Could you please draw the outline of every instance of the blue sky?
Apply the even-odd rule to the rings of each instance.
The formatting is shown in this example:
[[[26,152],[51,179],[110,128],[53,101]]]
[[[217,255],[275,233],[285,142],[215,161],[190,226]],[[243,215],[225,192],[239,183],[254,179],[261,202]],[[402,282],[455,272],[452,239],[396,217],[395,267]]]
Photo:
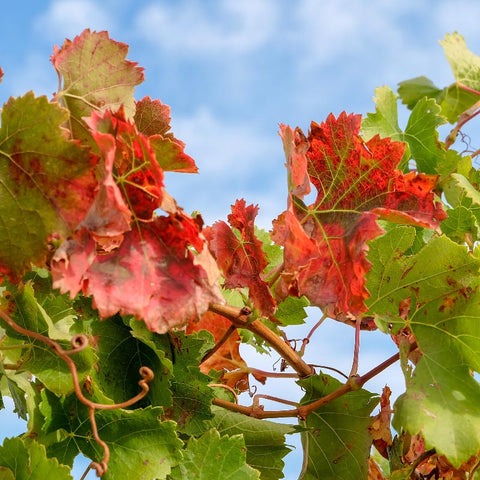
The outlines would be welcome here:
[[[167,188],[187,211],[200,210],[207,223],[225,218],[237,197],[260,206],[259,224],[269,230],[271,220],[285,209],[286,179],[282,146],[277,134],[279,122],[307,129],[311,120],[322,122],[331,111],[336,115],[343,111],[365,114],[374,110],[373,96],[376,86],[388,85],[395,89],[398,81],[425,74],[442,88],[454,79],[437,40],[456,30],[464,35],[470,49],[480,54],[480,2],[473,0],[191,0],[124,1],[112,0],[5,1],[2,11],[2,28],[0,32],[0,64],[5,74],[0,90],[2,104],[11,95],[17,96],[30,90],[51,96],[57,85],[57,78],[49,59],[55,44],[61,45],[65,37],[72,38],[86,28],[109,31],[112,38],[130,45],[129,57],[145,68],[146,81],[135,91],[137,99],[149,95],[171,106],[174,134],[186,143],[186,151],[196,160],[201,175],[170,174],[167,178]],[[322,363],[334,356],[336,366],[348,371],[354,330],[333,323],[325,326],[311,351],[309,362]],[[365,339],[360,368],[364,371],[393,352],[393,348],[383,348],[384,337],[374,334]],[[399,372],[389,369],[385,376],[366,386],[376,392]],[[286,475],[287,479],[297,477],[299,462]],[[401,378],[391,383],[398,392],[402,386]],[[258,364],[268,369],[273,361],[260,360]],[[15,431],[3,428],[1,433],[7,435]]]

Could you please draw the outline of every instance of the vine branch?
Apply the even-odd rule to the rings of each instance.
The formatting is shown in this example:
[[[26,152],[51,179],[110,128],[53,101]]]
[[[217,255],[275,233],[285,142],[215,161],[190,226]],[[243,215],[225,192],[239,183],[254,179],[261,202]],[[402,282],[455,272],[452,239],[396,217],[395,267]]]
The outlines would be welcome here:
[[[304,420],[309,414],[327,404],[351,391],[360,389],[365,383],[399,360],[401,353],[396,353],[363,375],[351,377],[347,382],[337,389],[329,394],[311,403],[291,409],[285,410],[265,411],[262,405],[255,402],[250,406],[241,405],[218,398],[213,399],[213,404],[224,408],[228,410],[244,414],[259,419],[297,417]],[[416,341],[410,345],[410,351],[416,350],[417,346]]]
[[[262,338],[287,361],[287,362],[298,374],[300,378],[305,378],[315,373],[314,369],[303,360],[295,350],[268,327],[258,320],[250,321],[251,310],[247,307],[239,308],[228,305],[214,304],[210,304],[209,310],[223,316],[232,322],[235,327],[247,329]]]

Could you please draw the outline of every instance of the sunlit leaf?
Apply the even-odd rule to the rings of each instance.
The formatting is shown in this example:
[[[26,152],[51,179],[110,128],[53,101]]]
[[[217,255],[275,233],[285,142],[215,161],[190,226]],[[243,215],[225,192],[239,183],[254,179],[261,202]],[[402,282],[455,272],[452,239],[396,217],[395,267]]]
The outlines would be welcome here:
[[[370,414],[379,401],[368,391],[361,389],[346,394],[309,414],[306,420],[300,423],[309,428],[302,435],[302,443],[305,457],[301,474],[299,478],[303,480],[314,480],[322,478],[336,478],[346,480],[361,480],[367,478],[368,470],[368,461],[372,440],[368,428],[372,422]],[[302,400],[302,404],[309,403],[330,393],[341,386],[340,381],[325,375],[316,375],[300,381],[299,384],[305,389],[306,393]]]
[[[55,97],[59,101],[69,109],[71,115],[70,120],[70,127],[75,138],[89,141],[90,135],[82,118],[90,116],[92,110],[104,111],[108,110],[117,111],[122,105],[128,118],[133,118],[135,111],[135,104],[133,96],[135,87],[144,80],[143,69],[135,63],[125,59],[129,49],[126,44],[112,40],[106,31],[100,32],[92,32],[87,28],[72,41],[67,39],[60,49],[57,45],[51,59],[61,81],[61,86]]]
[[[70,474],[70,470],[67,466],[59,464],[58,460],[54,458],[47,458],[44,446],[32,440],[23,440],[19,438],[6,438],[0,448],[0,477],[3,480],[43,480],[47,478],[53,478],[60,480],[68,480],[73,478]]]
[[[252,480],[260,478],[259,472],[251,468],[245,461],[245,448],[243,439],[240,435],[231,437],[221,437],[217,430],[212,429],[205,433],[199,439],[191,438],[188,443],[187,447],[183,453],[184,457],[182,463],[174,469],[169,477],[170,480],[188,480],[194,478],[201,480],[208,480],[212,478],[212,471],[219,478],[226,478],[234,480]]]
[[[359,135],[361,116],[342,114],[337,119],[331,114],[321,126],[313,122],[308,136],[309,148],[306,153],[308,174],[312,183],[317,188],[317,199],[309,206],[290,192],[289,209],[274,222],[273,240],[284,247],[284,266],[277,292],[280,296],[295,295],[304,295],[314,304],[324,308],[330,316],[346,321],[365,311],[364,300],[369,297],[365,286],[365,275],[371,266],[366,258],[367,242],[381,234],[382,230],[377,223],[378,217],[394,222],[437,228],[441,219],[446,218],[440,203],[435,201],[433,190],[436,184],[437,176],[414,173],[404,174],[397,169],[404,152],[404,144],[375,136],[365,143]]]
[[[435,448],[438,453],[443,454],[456,466],[467,460],[480,449],[480,386],[472,376],[469,370],[480,371],[480,317],[478,283],[479,259],[469,253],[466,247],[456,244],[446,237],[435,237],[415,255],[406,256],[405,251],[412,239],[412,230],[407,227],[394,229],[370,244],[370,258],[373,265],[367,285],[372,295],[368,302],[372,312],[389,316],[392,329],[406,326],[411,330],[422,353],[421,358],[412,375],[406,376],[407,390],[396,402],[394,424],[398,431],[402,428],[413,434],[422,433],[427,448]],[[411,308],[403,314],[405,320],[399,317],[399,304],[408,299]]]
[[[273,314],[276,308],[275,302],[268,285],[263,278],[263,273],[267,265],[266,256],[262,248],[262,244],[255,234],[254,221],[259,209],[252,205],[247,206],[244,199],[236,201],[232,208],[232,212],[228,217],[230,226],[220,220],[206,230],[206,235],[209,243],[209,247],[225,277],[225,288],[235,288],[248,287],[250,299],[262,315],[269,316]]]
[[[155,152],[156,158],[160,166],[166,171],[172,171],[192,173],[196,173],[198,170],[193,159],[184,153],[184,143],[174,137],[173,133],[169,132],[170,128],[170,107],[166,105],[162,104],[160,100],[151,100],[150,97],[146,97],[136,103],[136,110],[134,120],[139,132],[148,137],[150,144]]]
[[[90,158],[86,149],[68,138],[68,132],[60,126],[68,120],[68,111],[42,97],[36,98],[31,91],[22,97],[10,99],[3,108],[0,138],[0,271],[17,280],[32,263],[43,264],[49,251],[48,242],[59,236],[69,234],[82,219],[92,203],[96,181],[92,172],[94,161]]]

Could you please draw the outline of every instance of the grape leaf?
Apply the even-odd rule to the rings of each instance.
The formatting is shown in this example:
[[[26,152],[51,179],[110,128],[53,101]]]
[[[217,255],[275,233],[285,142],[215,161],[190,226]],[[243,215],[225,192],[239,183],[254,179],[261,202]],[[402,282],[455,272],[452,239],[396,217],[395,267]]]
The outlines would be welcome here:
[[[459,120],[459,116],[474,105],[478,100],[478,93],[466,90],[465,86],[476,91],[480,91],[480,77],[479,73],[480,63],[480,57],[474,54],[467,48],[464,38],[456,32],[452,34],[447,34],[444,40],[440,42],[443,47],[445,55],[451,66],[456,82],[442,89],[437,88],[427,77],[419,77],[399,83],[399,90],[398,90],[403,102],[411,109],[425,96],[435,101],[441,107],[442,113],[450,123],[455,123]]]
[[[74,237],[64,242],[52,260],[52,274],[55,288],[60,288],[63,293],[69,291],[72,299],[81,289],[85,295],[93,295],[94,305],[103,317],[111,316],[119,311],[123,314],[131,314],[144,320],[152,331],[163,333],[174,327],[180,327],[205,313],[210,302],[223,302],[217,283],[219,273],[208,251],[204,246],[200,222],[189,217],[174,204],[168,216],[155,216],[154,211],[164,203],[163,172],[157,163],[146,137],[136,131],[135,125],[127,121],[121,110],[117,113],[93,114],[87,121],[104,157],[104,178],[93,205]],[[113,179],[114,167],[117,179]],[[130,221],[131,213],[135,222]]]
[[[202,362],[200,368],[203,373],[208,374],[211,369],[221,371],[225,370],[222,375],[222,381],[231,387],[244,391],[248,390],[249,386],[248,375],[248,371],[239,369],[247,368],[247,364],[240,355],[239,347],[240,337],[237,330],[235,328],[228,338],[215,353],[206,360]],[[224,317],[213,312],[208,311],[202,317],[199,322],[192,322],[187,325],[186,333],[189,334],[202,330],[206,330],[214,336],[215,345],[220,341],[232,325],[230,321]]]
[[[107,444],[110,450],[110,458],[107,472],[102,479],[127,478],[134,480],[164,478],[182,458],[180,451],[182,443],[176,436],[174,423],[170,421],[161,421],[162,408],[158,407],[128,410],[119,409],[109,410],[96,410],[95,417],[99,435]],[[75,456],[81,452],[87,457],[97,461],[102,459],[103,451],[93,438],[87,407],[80,403],[75,396],[58,398],[47,391],[43,391],[41,409],[45,417],[44,431],[48,433],[63,429],[70,433],[65,440],[47,446],[47,455],[55,457],[66,464],[71,465]]]
[[[442,115],[451,123],[455,123],[458,119],[459,115],[474,105],[478,98],[476,94],[465,90],[455,83],[442,89],[435,86],[430,80],[425,77],[418,77],[413,79],[407,80],[399,83],[398,92],[403,102],[411,110],[416,106],[418,102],[426,97],[435,101],[441,108]]]
[[[440,108],[433,99],[422,98],[414,106],[404,133],[398,125],[396,95],[387,87],[380,87],[375,90],[376,113],[368,113],[366,118],[362,122],[362,131],[367,141],[378,134],[383,138],[389,137],[393,140],[405,142],[408,147],[402,160],[403,169],[408,170],[407,162],[412,158],[416,161],[417,171],[430,174],[437,173],[437,166],[442,163],[446,152],[439,146],[437,128],[446,122],[440,112]]]
[[[420,76],[412,79],[400,82],[399,84],[398,92],[404,104],[411,110],[412,110],[419,101],[425,97],[435,99],[439,104],[443,90],[435,86],[431,80],[424,76]]]
[[[173,403],[169,387],[172,376],[172,365],[160,349],[153,350],[143,342],[132,336],[131,329],[126,326],[118,316],[109,318],[102,322],[93,322],[90,334],[97,340],[94,345],[94,349],[98,357],[97,367],[92,376],[104,394],[116,403],[121,403],[137,395],[141,391],[138,382],[141,378],[139,371],[142,366],[148,366],[154,373],[154,378],[149,384],[149,391],[145,399],[136,404],[136,408],[148,405],[148,401],[155,406],[169,406]]]
[[[300,423],[309,429],[302,433],[302,441],[305,457],[301,474],[299,478],[303,480],[313,480],[321,478],[330,478],[358,480],[367,479],[368,469],[368,462],[372,440],[368,428],[372,422],[370,414],[378,402],[378,398],[366,390],[361,389],[346,394],[309,414],[305,421]],[[332,377],[325,375],[315,375],[298,382],[307,392],[300,403],[307,404],[332,392],[341,386],[340,382]]]
[[[410,328],[423,354],[413,373],[406,376],[407,390],[395,403],[394,427],[398,430],[403,428],[412,434],[422,433],[427,448],[435,448],[438,453],[445,455],[454,466],[466,461],[480,449],[480,385],[470,374],[470,370],[480,371],[480,319],[478,282],[479,258],[470,254],[464,246],[456,244],[446,237],[434,237],[416,255],[404,256],[405,252],[413,238],[411,229],[404,227],[391,230],[383,237],[371,242],[369,258],[373,264],[367,285],[372,295],[368,302],[372,312],[385,316],[382,321],[394,329],[405,326]],[[398,304],[408,299],[411,304],[409,311],[404,313],[405,319],[399,317]]]
[[[0,448],[0,478],[7,480],[10,478],[13,480],[43,480],[46,478],[54,478],[60,480],[68,480],[74,478],[69,474],[70,470],[67,466],[59,464],[57,458],[47,458],[45,447],[34,440],[30,440],[26,441],[19,438],[6,438]]]
[[[441,223],[441,228],[443,233],[453,240],[459,243],[463,243],[467,240],[471,245],[478,237],[478,233],[479,229],[478,222],[471,210],[463,206],[460,205],[452,209],[447,210],[448,217]]]
[[[306,156],[309,146],[307,139],[300,129],[296,129],[295,132],[288,126],[280,124],[280,133],[283,143],[284,151],[287,162],[288,182],[288,190],[291,194],[301,198],[309,194],[311,190],[310,181],[308,174],[308,161]]]
[[[119,248],[112,253],[97,254],[95,241],[85,229],[80,230],[75,237],[65,242],[52,259],[52,273],[55,288],[60,288],[62,293],[69,291],[72,298],[82,289],[84,295],[93,295],[94,305],[104,319],[119,312],[123,315],[132,314],[139,319],[143,319],[151,330],[160,333],[182,326],[204,314],[211,302],[224,302],[214,279],[209,278],[210,260],[203,253],[194,255],[189,248],[190,244],[198,245],[201,240],[193,220],[178,213],[177,215],[157,217],[152,222],[144,224],[140,230],[136,229],[126,233]]]
[[[259,472],[250,467],[245,461],[245,448],[243,438],[239,435],[231,437],[220,437],[220,434],[214,428],[204,433],[199,439],[191,438],[188,442],[187,447],[183,453],[184,458],[181,464],[174,469],[169,477],[170,480],[189,480],[193,477],[199,480],[211,480],[213,471],[215,473],[216,478],[226,478],[233,480],[251,480],[260,478]]]
[[[43,342],[32,337],[27,337],[15,331],[2,320],[0,322],[5,329],[9,337],[19,340],[18,345],[25,345],[19,364],[19,371],[26,371],[34,375],[49,389],[59,395],[73,392],[73,384],[70,370],[66,362],[57,355],[53,349]],[[72,336],[66,332],[61,335],[59,330],[54,328],[54,324],[43,309],[37,302],[31,285],[20,286],[16,292],[10,292],[8,310],[12,312],[12,318],[20,326],[35,333],[48,335],[52,338],[57,337],[57,341],[63,349],[70,350],[71,346],[69,341]],[[90,371],[95,361],[94,355],[91,349],[87,348],[71,357],[77,368],[78,379],[81,384]],[[51,334],[53,328],[55,335]],[[59,335],[63,339],[58,339]]]
[[[446,35],[444,40],[440,42],[444,50],[447,59],[452,69],[456,81],[475,90],[480,91],[480,57],[474,54],[467,48],[465,40],[461,35],[456,32],[455,33]]]
[[[305,307],[309,307],[310,303],[306,297],[294,297],[288,296],[283,302],[279,303],[275,318],[279,321],[284,325],[299,325],[305,323],[304,319],[308,316],[305,310]]]
[[[61,48],[55,47],[51,60],[62,83],[60,89],[54,97],[70,110],[70,127],[75,138],[88,141],[91,137],[82,118],[90,116],[92,110],[104,111],[108,110],[117,111],[122,105],[127,117],[132,119],[135,112],[135,104],[133,96],[135,86],[144,81],[143,68],[137,67],[136,63],[126,60],[128,45],[110,39],[107,32],[92,32],[87,28],[72,41],[67,39]]]
[[[468,209],[473,214],[477,221],[480,222],[480,193],[463,175],[453,172],[443,185],[443,191],[445,195],[447,202],[454,207],[462,206]]]
[[[397,169],[404,152],[404,144],[375,136],[365,144],[359,135],[361,116],[342,113],[337,119],[331,114],[321,126],[313,122],[307,138],[296,128],[296,143],[308,142],[309,146],[306,152],[308,174],[318,193],[315,202],[307,207],[302,200],[289,192],[289,208],[274,223],[273,238],[276,243],[284,246],[284,268],[276,291],[281,297],[305,295],[312,303],[325,309],[329,316],[345,321],[367,310],[363,301],[368,297],[364,277],[370,266],[366,258],[367,242],[384,232],[375,221],[380,218],[399,223],[406,223],[438,229],[439,221],[446,217],[439,202],[435,202],[433,192],[438,176],[414,173],[403,174]]]
[[[174,137],[173,133],[169,132],[170,128],[170,107],[166,105],[162,104],[160,100],[153,100],[149,97],[145,97],[136,103],[136,110],[134,118],[138,131],[148,137],[150,144],[155,152],[156,158],[161,167],[166,171],[173,171],[191,173],[196,173],[198,170],[193,159],[184,153],[184,143]]]
[[[215,378],[201,372],[198,366],[203,356],[213,345],[213,336],[207,331],[186,335],[181,332],[171,333],[167,335],[158,335],[146,329],[145,325],[132,319],[130,323],[132,330],[132,335],[150,347],[159,357],[162,361],[173,365],[173,373],[170,377],[170,388],[173,400],[171,408],[166,409],[165,418],[171,418],[178,422],[178,429],[190,435],[198,435],[206,431],[210,426],[205,422],[212,417],[211,410],[211,402],[214,395],[213,389],[208,386],[212,382],[217,383]]]
[[[212,418],[211,403],[215,395],[214,390],[207,385],[211,383],[217,383],[212,377],[201,372],[198,366],[205,352],[212,346],[211,335],[205,331],[188,335],[179,332],[171,337],[171,347],[174,377],[171,382],[173,402],[172,414],[177,424],[178,430],[189,435],[198,435],[208,430],[208,420]]]
[[[22,97],[9,99],[2,111],[2,124],[0,132],[0,196],[1,200],[0,217],[0,271],[18,280],[31,263],[44,264],[48,251],[48,242],[55,236],[68,234],[83,218],[93,200],[96,183],[93,173],[94,160],[89,157],[88,151],[77,143],[68,139],[67,131],[60,126],[68,120],[68,111],[42,97],[36,98],[31,91]]]
[[[225,277],[225,288],[234,288],[249,287],[249,296],[256,308],[265,316],[270,316],[275,312],[276,304],[268,285],[263,279],[263,273],[267,265],[266,256],[262,248],[262,242],[256,238],[254,227],[254,221],[258,211],[258,207],[252,205],[246,206],[245,200],[237,200],[232,207],[232,213],[227,217],[232,229],[223,221],[216,222],[213,226],[206,229],[205,234],[209,243],[209,247]]]
[[[263,480],[277,480],[284,477],[283,473],[284,463],[282,459],[286,454],[290,452],[290,448],[285,445],[285,435],[294,433],[293,427],[289,425],[276,423],[264,420],[260,420],[213,406],[212,410],[214,417],[207,422],[217,429],[221,435],[226,434],[230,436],[235,435],[243,435],[246,449],[246,460],[249,465],[260,472],[260,478]]]
[[[105,167],[107,179],[111,173],[115,178],[117,184],[123,195],[128,207],[136,219],[150,221],[155,210],[161,207],[163,196],[163,184],[164,174],[156,159],[147,137],[137,131],[136,126],[125,118],[123,107],[115,115],[110,111],[99,114],[94,112],[85,121],[99,147],[105,162]]]

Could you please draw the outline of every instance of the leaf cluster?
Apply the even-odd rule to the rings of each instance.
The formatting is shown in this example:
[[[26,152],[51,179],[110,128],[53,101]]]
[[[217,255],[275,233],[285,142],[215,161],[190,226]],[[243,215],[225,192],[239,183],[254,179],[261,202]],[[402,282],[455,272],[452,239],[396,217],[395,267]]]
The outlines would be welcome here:
[[[283,478],[290,434],[301,435],[304,460],[299,479],[474,478],[480,464],[480,329],[479,174],[474,162],[480,150],[457,152],[455,142],[464,127],[480,113],[480,58],[470,52],[460,34],[447,35],[442,43],[456,81],[442,90],[425,77],[401,82],[397,94],[387,86],[376,89],[375,113],[329,115],[322,123],[312,122],[308,132],[282,124],[279,129],[286,158],[288,189],[285,211],[279,213],[269,233],[254,226],[259,207],[237,199],[227,220],[205,227],[200,214],[187,214],[167,192],[164,172],[197,173],[196,164],[170,129],[170,109],[159,100],[134,98],[134,89],[143,79],[143,69],[127,59],[128,46],[110,39],[107,33],[86,31],[53,50],[52,63],[59,76],[59,89],[50,100],[30,92],[3,104],[0,133],[0,408],[3,396],[12,396],[17,414],[27,420],[27,432],[0,445],[1,478],[69,477],[75,457],[83,453],[101,478],[162,479],[218,478],[275,480]],[[327,317],[352,326],[356,339],[350,375],[344,375],[318,351],[318,366],[305,363],[304,353]],[[383,331],[385,343],[395,342],[399,352],[367,372],[361,372],[359,334],[361,329]],[[399,360],[407,386],[391,407],[389,388],[375,394],[362,388],[366,382]],[[279,372],[252,368],[242,356],[241,343],[253,345],[260,353],[276,352],[281,358]],[[272,383],[279,377],[290,379],[298,397],[293,401],[258,392],[250,383]],[[300,343],[289,341],[290,326],[304,324],[310,329]],[[405,128],[397,121],[400,100],[411,112]],[[319,308],[321,319],[312,325],[306,309]],[[445,141],[439,138],[439,126],[453,125]],[[267,410],[263,400],[273,401],[282,408]],[[292,425],[276,422],[273,418],[289,418]],[[245,391],[253,400],[238,400]]]

